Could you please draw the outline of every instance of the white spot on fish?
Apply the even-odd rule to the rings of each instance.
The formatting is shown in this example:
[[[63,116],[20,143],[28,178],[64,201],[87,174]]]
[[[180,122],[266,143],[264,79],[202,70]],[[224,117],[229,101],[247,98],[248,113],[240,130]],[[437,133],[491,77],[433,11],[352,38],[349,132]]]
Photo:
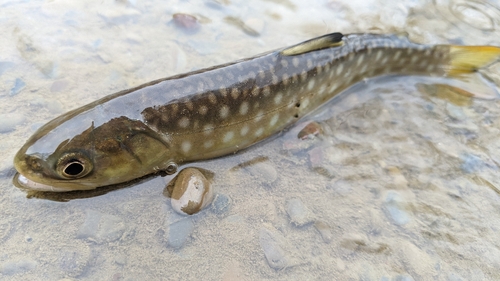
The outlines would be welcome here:
[[[289,75],[286,73],[282,75],[282,81],[283,85],[284,85],[286,86],[289,82]]]
[[[248,78],[253,80],[257,77],[256,76],[255,72],[251,71],[248,73]]]
[[[259,122],[264,116],[264,112],[262,110],[258,112],[254,119],[255,122]]]
[[[237,88],[232,88],[231,93],[231,97],[232,95],[233,99],[237,99],[239,96],[239,92]]]
[[[220,109],[219,114],[220,118],[225,119],[229,114],[229,107],[227,105],[223,105]]]
[[[306,108],[309,104],[309,100],[308,98],[304,98],[301,102],[301,107]]]
[[[283,68],[287,68],[288,66],[288,61],[287,61],[283,59],[281,60],[281,64]]]
[[[415,55],[414,57],[413,55],[410,61],[411,64],[413,64],[418,60],[418,56]]]
[[[396,52],[393,58],[394,60],[398,60],[401,54],[401,51],[399,50],[397,51]]]
[[[249,105],[247,101],[244,101],[240,106],[239,113],[242,115],[246,115],[248,113]]]
[[[262,91],[263,95],[267,97],[267,96],[271,93],[270,88],[271,87],[265,86]]]
[[[360,73],[363,73],[367,70],[368,64],[364,64],[362,68],[360,69]]]
[[[321,74],[323,70],[321,66],[322,65],[318,65],[317,64],[316,69],[317,74]]]
[[[185,153],[189,152],[191,148],[192,145],[191,144],[189,141],[184,141],[183,143],[182,141],[181,148],[184,153]]]
[[[258,72],[258,76],[262,79],[264,79],[266,75],[265,76],[265,72],[261,70],[261,71]]]
[[[209,101],[213,104],[216,104],[217,103],[217,99],[215,95],[216,94],[210,93],[208,97]]]
[[[343,64],[341,64],[337,67],[336,72],[336,74],[337,76],[341,74],[343,70]]]
[[[203,131],[205,135],[211,135],[209,134],[213,133],[214,129],[214,126],[210,124],[208,124],[203,127]]]
[[[270,121],[269,125],[272,127],[272,126],[276,125],[277,121],[278,123],[279,118],[279,114],[275,114]]]
[[[245,136],[248,132],[249,131],[249,127],[248,125],[244,125],[241,129],[240,131],[240,135],[243,136]]]
[[[272,77],[272,84],[274,84],[275,85],[279,83],[279,79],[278,76],[274,75]]]
[[[262,128],[260,128],[255,132],[255,136],[258,137],[262,135],[264,131],[264,129]]]
[[[363,62],[365,54],[361,54],[358,59],[357,62],[357,66],[358,66]]]
[[[332,93],[336,90],[338,86],[337,83],[333,83],[330,89],[330,93]]]
[[[315,79],[311,79],[308,84],[307,88],[308,90],[312,90],[314,87],[315,83]]]
[[[302,81],[302,82],[306,81],[307,77],[307,73],[308,72],[304,71],[300,74],[300,77]]]
[[[310,69],[313,67],[313,64],[311,59],[308,59],[307,62],[307,68]]]
[[[376,55],[375,58],[375,62],[379,60],[382,56],[383,52],[382,50],[378,50]]]
[[[296,57],[295,56],[292,60],[292,62],[294,66],[294,67],[298,67],[300,62],[298,58]]]
[[[274,102],[277,106],[278,105],[281,103],[283,95],[280,93],[278,93],[274,98]]]
[[[201,105],[198,110],[199,114],[204,115],[207,113],[208,109],[208,107],[204,105]]]
[[[214,141],[213,140],[209,140],[204,142],[204,146],[205,148],[209,148],[213,146],[214,145]]]
[[[234,132],[232,131],[230,131],[226,133],[223,138],[223,142],[226,143],[232,140],[234,136]]]
[[[324,94],[327,86],[324,84],[322,85],[321,86],[318,91],[319,96],[320,95]]]
[[[190,121],[188,117],[182,117],[178,122],[179,127],[184,128],[188,127],[190,123]]]

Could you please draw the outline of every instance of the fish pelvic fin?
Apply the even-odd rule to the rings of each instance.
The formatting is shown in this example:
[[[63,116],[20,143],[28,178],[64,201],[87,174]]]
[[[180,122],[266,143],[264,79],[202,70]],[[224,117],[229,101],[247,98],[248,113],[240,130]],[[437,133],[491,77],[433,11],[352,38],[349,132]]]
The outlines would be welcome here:
[[[450,48],[450,67],[446,73],[450,76],[460,76],[460,75],[474,72],[482,68],[494,63],[500,59],[500,47],[490,46],[462,46],[452,45]]]

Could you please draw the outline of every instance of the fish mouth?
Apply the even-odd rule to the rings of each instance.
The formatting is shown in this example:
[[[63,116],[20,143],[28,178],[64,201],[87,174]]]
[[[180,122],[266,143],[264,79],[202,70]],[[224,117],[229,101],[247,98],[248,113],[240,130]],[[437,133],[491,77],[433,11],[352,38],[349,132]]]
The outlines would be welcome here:
[[[13,181],[14,185],[20,188],[38,191],[60,192],[64,192],[68,191],[67,189],[48,185],[36,182],[29,179],[17,172],[13,179]]]

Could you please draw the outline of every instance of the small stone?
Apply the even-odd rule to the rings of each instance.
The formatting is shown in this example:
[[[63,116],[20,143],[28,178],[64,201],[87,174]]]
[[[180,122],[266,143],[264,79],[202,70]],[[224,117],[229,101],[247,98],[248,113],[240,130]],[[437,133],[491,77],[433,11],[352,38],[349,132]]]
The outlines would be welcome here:
[[[115,259],[115,263],[122,266],[125,265],[126,265],[127,261],[127,255],[123,254],[117,254],[114,259]]]
[[[197,213],[209,205],[213,199],[213,191],[209,182],[199,170],[195,168],[185,168],[168,184],[167,189],[171,197],[171,203],[172,207],[177,213],[185,215],[191,215]]]
[[[100,244],[101,243],[109,242],[118,240],[122,237],[126,229],[125,223],[118,217],[106,214],[91,210],[88,210],[85,221],[81,226],[77,233],[77,238],[82,239],[86,239]]]
[[[315,228],[317,229],[320,234],[322,238],[325,243],[329,243],[332,241],[333,237],[332,230],[331,232],[331,227],[326,223],[322,221],[316,221],[314,224]]]
[[[246,170],[250,172],[249,173],[255,177],[257,177],[262,183],[266,184],[270,184],[274,183],[277,179],[278,177],[278,173],[274,167],[274,166],[268,163],[264,162],[258,162],[253,164],[246,167]]]
[[[352,192],[352,188],[350,183],[348,181],[339,179],[333,179],[327,184],[326,188],[334,191],[340,195],[344,195],[344,196]]]
[[[25,120],[25,116],[19,113],[7,113],[5,114],[0,114],[0,121],[1,119],[0,126],[0,133],[7,133],[15,130],[16,127],[22,124]]]
[[[89,261],[91,256],[89,246],[81,242],[78,244],[70,246],[64,246],[58,250],[59,256],[59,261],[58,259],[60,269],[68,275],[74,277],[81,275],[84,269],[87,265]]]
[[[296,226],[300,227],[305,225],[313,221],[311,218],[311,213],[309,210],[303,203],[300,199],[290,199],[287,203],[286,211],[289,216],[292,223]]]
[[[195,31],[199,29],[200,25],[197,18],[194,16],[188,14],[180,13],[176,13],[171,17],[173,17],[173,21],[176,25],[184,30],[189,31]]]
[[[4,275],[13,275],[21,273],[24,273],[33,270],[37,267],[37,262],[33,260],[27,259],[20,259],[18,260],[11,260],[6,262],[1,265],[0,266],[0,272]]]
[[[22,79],[18,78],[16,78],[13,86],[10,91],[10,96],[12,96],[16,95],[20,92],[25,88],[26,84]]]
[[[274,229],[269,229],[263,226],[260,230],[259,238],[260,244],[264,252],[266,258],[270,267],[277,270],[283,269],[294,265],[293,259],[286,250],[287,248],[287,242],[285,238],[279,233]]]
[[[392,191],[388,191],[384,204],[384,206],[386,211],[386,215],[391,219],[398,225],[403,225],[409,222],[410,219],[408,214],[403,210],[404,206],[403,200],[398,192]]]
[[[212,212],[218,215],[220,215],[226,213],[229,209],[231,205],[231,198],[224,194],[217,194],[212,204],[212,209],[211,207]]]
[[[14,66],[15,64],[11,62],[7,61],[0,61],[0,76],[6,71]]]
[[[5,221],[0,223],[0,242],[1,242],[7,239],[9,236],[12,230],[12,226],[10,222]]]
[[[320,125],[316,122],[313,121],[308,124],[299,132],[297,136],[298,138],[303,140],[308,139],[312,139],[316,136],[322,133],[322,129]]]
[[[60,92],[64,90],[68,87],[69,83],[67,80],[58,80],[54,82],[53,82],[50,89],[52,93],[53,92]]]
[[[194,229],[194,224],[190,218],[185,218],[180,220],[179,220],[170,224],[169,227],[167,242],[168,245],[173,248],[178,249],[182,248],[188,239]]]
[[[462,171],[466,173],[473,173],[478,172],[488,166],[480,157],[472,154],[465,154],[461,156],[461,160],[463,161],[461,167]]]
[[[396,189],[406,189],[408,186],[408,181],[399,168],[394,166],[390,166],[386,168],[389,174],[392,178],[392,182],[390,183],[390,187]]]
[[[467,115],[466,115],[461,107],[454,105],[450,103],[447,103],[446,106],[446,111],[448,115],[449,116],[454,119],[460,121],[467,119]]]

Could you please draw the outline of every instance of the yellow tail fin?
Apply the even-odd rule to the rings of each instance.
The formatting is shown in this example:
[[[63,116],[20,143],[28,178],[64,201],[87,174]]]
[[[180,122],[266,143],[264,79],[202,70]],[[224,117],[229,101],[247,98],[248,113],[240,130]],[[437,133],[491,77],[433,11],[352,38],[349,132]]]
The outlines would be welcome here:
[[[453,45],[450,49],[450,68],[448,71],[448,75],[453,76],[457,76],[462,74],[469,73],[476,71],[479,69],[489,65],[500,59],[500,48],[492,46],[459,46]]]

